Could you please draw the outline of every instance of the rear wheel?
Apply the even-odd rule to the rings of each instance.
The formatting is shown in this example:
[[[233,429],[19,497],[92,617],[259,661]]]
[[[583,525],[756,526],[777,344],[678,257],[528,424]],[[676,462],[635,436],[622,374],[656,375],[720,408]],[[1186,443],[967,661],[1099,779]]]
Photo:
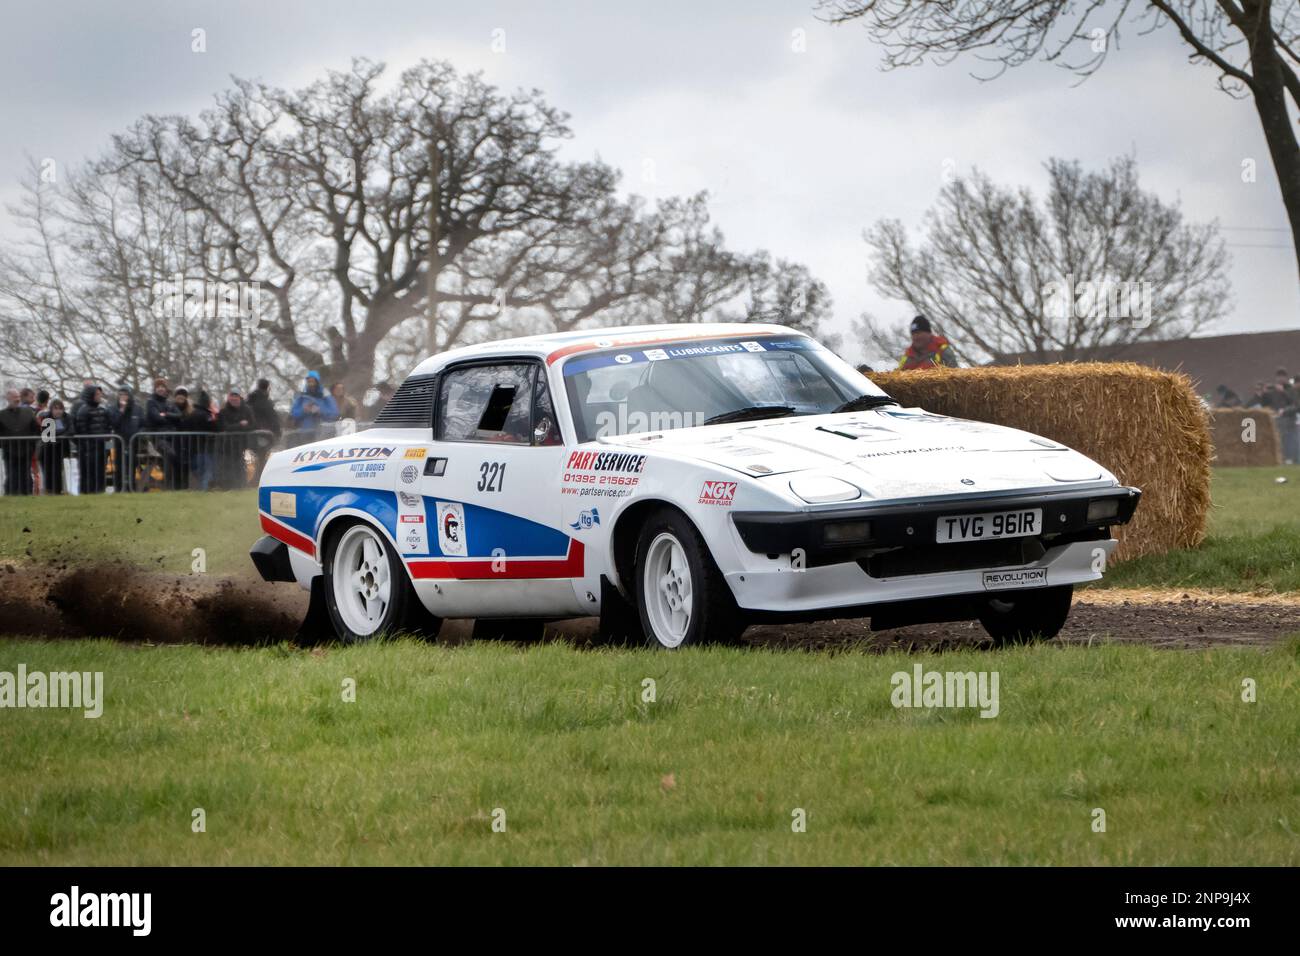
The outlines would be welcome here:
[[[732,643],[744,629],[743,618],[727,583],[715,565],[700,534],[682,514],[673,509],[663,508],[653,514],[641,529],[635,560],[637,606],[646,643],[650,646],[668,649],[707,643]]]
[[[326,607],[338,638],[347,643],[363,641],[400,631],[412,631],[430,638],[436,635],[442,621],[426,610],[415,593],[399,556],[378,531],[367,523],[357,521],[331,536],[326,545],[323,572]]]
[[[1073,585],[1009,592],[988,598],[979,615],[980,623],[997,645],[1017,644],[1053,638],[1059,633],[1067,620],[1071,605]]]

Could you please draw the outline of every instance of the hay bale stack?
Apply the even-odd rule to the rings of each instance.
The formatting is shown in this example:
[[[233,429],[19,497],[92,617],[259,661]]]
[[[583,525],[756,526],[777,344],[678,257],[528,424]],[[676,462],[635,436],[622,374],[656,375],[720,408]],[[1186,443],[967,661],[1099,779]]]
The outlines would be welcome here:
[[[1018,428],[1061,442],[1098,461],[1126,484],[1140,488],[1144,496],[1133,522],[1117,530],[1119,559],[1197,546],[1204,538],[1210,501],[1210,463],[1213,452],[1206,412],[1186,376],[1130,363],[1072,363],[1068,364],[875,373],[870,378],[905,407],[917,406],[932,412]]]
[[[1223,466],[1276,466],[1282,463],[1281,438],[1272,412],[1267,409],[1217,408],[1211,411],[1211,430],[1216,464]]]

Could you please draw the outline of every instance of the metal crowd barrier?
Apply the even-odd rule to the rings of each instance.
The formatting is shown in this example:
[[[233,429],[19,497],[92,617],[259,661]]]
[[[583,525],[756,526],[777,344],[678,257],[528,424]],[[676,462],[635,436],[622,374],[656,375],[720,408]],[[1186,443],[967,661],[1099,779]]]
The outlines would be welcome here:
[[[129,490],[130,483],[123,441],[117,434],[93,434],[89,435],[58,436],[47,440],[40,436],[0,437],[0,492],[5,496],[41,494],[86,494],[109,493]]]
[[[291,448],[321,440],[355,433],[372,427],[374,422],[348,419],[341,419],[333,422],[323,423],[314,428],[289,428],[283,432],[283,448]],[[291,418],[288,423],[293,424]]]
[[[40,436],[0,438],[0,491],[5,495],[178,490],[236,489],[254,486],[271,452],[366,429],[373,423],[345,419],[310,430],[288,430],[280,440],[269,429],[246,432],[195,431],[139,431],[127,440],[115,434],[61,436],[47,443]]]
[[[254,486],[266,461],[276,444],[276,438],[269,429],[244,432],[194,431],[141,431],[132,436],[127,452],[127,471],[132,477],[130,485],[134,491],[239,489]]]

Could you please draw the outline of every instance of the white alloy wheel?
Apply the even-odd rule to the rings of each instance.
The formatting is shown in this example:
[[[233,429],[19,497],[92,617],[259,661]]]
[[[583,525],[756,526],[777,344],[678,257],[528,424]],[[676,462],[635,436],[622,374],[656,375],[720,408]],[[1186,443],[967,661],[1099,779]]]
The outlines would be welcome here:
[[[364,524],[356,524],[347,529],[337,544],[333,563],[332,586],[338,613],[351,632],[363,637],[373,634],[383,625],[391,599],[390,565],[384,543],[372,528]]]
[[[691,570],[686,554],[679,540],[672,533],[664,531],[652,540],[646,553],[642,583],[646,608],[654,638],[665,647],[676,648],[683,642],[689,630],[694,607]]]

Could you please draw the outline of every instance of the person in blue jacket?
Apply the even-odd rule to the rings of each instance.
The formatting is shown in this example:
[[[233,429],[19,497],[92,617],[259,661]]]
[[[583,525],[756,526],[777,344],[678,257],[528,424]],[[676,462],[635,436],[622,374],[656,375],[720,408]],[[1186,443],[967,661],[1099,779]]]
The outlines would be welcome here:
[[[313,370],[306,374],[303,390],[296,395],[291,408],[290,414],[298,430],[314,437],[322,424],[336,422],[339,416],[337,405],[334,399],[322,386],[319,373]]]

